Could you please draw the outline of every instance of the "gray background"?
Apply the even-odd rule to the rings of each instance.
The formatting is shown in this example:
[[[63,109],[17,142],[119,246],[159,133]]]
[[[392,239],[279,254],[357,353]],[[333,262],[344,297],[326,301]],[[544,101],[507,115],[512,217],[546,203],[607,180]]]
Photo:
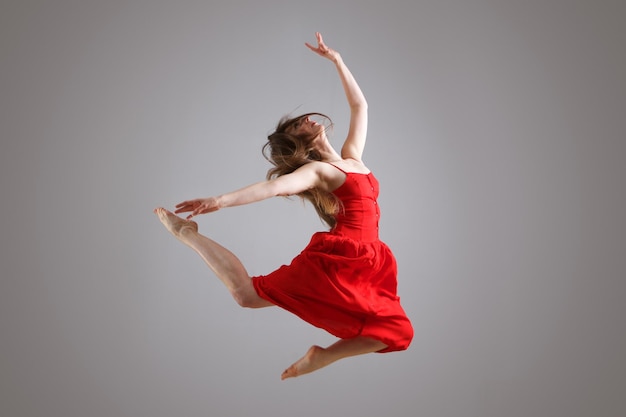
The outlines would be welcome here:
[[[0,188],[2,198],[0,286],[0,415],[5,416],[376,416],[616,416],[626,414],[625,196],[626,15],[623,1],[507,1],[485,0],[363,1],[12,1],[4,1],[0,9]],[[240,310],[198,257],[166,232],[151,211],[156,206],[228,191],[264,178],[268,165],[259,150],[279,117],[290,112],[323,111],[335,119],[334,143],[340,144],[347,130],[348,111],[334,67],[302,46],[318,31],[341,53],[362,86],[370,105],[370,128],[365,160],[381,181],[382,237],[394,250],[400,263],[399,292],[417,333],[408,352],[351,358],[302,378],[281,382],[278,375],[312,344],[330,344],[334,338],[279,309]],[[238,253],[251,274],[266,273],[295,256],[322,226],[310,205],[279,198],[250,206],[234,208],[198,218],[201,230]]]

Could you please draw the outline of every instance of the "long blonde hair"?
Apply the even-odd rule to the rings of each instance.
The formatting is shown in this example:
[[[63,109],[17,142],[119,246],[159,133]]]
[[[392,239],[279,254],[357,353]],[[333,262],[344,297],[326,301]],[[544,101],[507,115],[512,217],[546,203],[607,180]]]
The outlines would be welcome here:
[[[328,120],[332,127],[332,122],[328,116],[320,113],[308,113],[292,118],[286,116],[280,119],[274,132],[268,136],[268,142],[262,147],[263,156],[274,166],[267,171],[267,179],[273,179],[292,172],[304,165],[313,161],[321,161],[321,156],[311,143],[316,135],[296,135],[288,131],[305,118],[311,116],[320,116]],[[336,222],[335,215],[339,211],[341,204],[336,195],[315,188],[297,194],[302,198],[311,202],[321,219],[332,228]]]

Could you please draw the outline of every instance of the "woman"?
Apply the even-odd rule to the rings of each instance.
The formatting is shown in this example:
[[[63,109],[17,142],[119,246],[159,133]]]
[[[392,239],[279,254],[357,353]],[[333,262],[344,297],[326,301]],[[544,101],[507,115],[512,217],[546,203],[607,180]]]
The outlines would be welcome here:
[[[257,308],[278,305],[341,339],[327,348],[312,346],[305,355],[282,373],[281,379],[298,376],[317,370],[341,358],[372,352],[387,352],[406,349],[414,336],[411,324],[400,305],[396,292],[396,262],[389,248],[378,239],[378,182],[361,160],[366,138],[367,122],[367,103],[358,85],[338,53],[324,44],[321,34],[316,33],[318,47],[305,43],[308,48],[335,64],[351,110],[349,132],[339,154],[329,143],[324,127],[312,120],[313,113],[290,119],[282,119],[264,147],[265,155],[274,166],[268,173],[268,180],[223,195],[186,201],[177,205],[175,213],[191,212],[185,220],[162,208],[154,210],[160,220],[173,235],[196,251],[226,286],[236,301],[243,307]],[[236,256],[212,240],[198,233],[198,227],[192,217],[224,208],[256,202],[272,197],[298,195],[311,201],[321,218],[331,227],[331,231],[315,233],[307,247],[287,266],[283,266],[266,276],[250,277]]]

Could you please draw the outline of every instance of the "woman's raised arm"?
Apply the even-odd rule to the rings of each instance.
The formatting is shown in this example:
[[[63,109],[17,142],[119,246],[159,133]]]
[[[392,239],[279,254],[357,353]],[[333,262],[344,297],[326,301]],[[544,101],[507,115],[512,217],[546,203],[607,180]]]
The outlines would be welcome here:
[[[318,32],[316,34],[318,46],[316,47],[308,43],[304,44],[310,49],[319,55],[332,61],[336,67],[342,83],[351,112],[350,125],[348,134],[341,151],[342,158],[351,158],[360,161],[364,148],[366,139],[368,118],[367,109],[367,102],[353,75],[343,61],[340,54],[326,45],[323,40],[322,35]]]

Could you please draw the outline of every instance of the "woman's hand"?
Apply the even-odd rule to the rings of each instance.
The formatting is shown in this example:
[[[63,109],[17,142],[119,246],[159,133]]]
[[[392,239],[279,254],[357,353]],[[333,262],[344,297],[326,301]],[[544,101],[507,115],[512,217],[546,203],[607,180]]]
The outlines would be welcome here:
[[[330,60],[333,62],[337,62],[339,56],[338,52],[328,47],[324,42],[321,33],[317,32],[316,31],[316,35],[318,46],[316,47],[308,43],[305,43],[306,46],[314,52],[321,56]]]
[[[219,210],[220,208],[217,198],[213,197],[207,197],[209,198],[204,198],[185,201],[178,204],[177,203],[175,212],[176,214],[184,212],[192,212],[186,219],[190,219],[194,216],[207,213],[213,212]]]

